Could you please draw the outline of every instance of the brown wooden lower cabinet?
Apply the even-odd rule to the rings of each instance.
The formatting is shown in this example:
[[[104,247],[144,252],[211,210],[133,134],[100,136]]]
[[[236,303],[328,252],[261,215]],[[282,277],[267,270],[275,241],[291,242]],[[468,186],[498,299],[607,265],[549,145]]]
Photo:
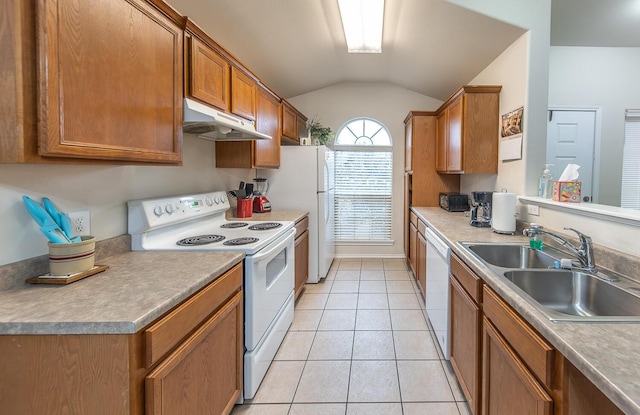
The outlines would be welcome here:
[[[417,262],[416,258],[417,254],[417,234],[418,236],[417,227],[413,223],[409,223],[409,263],[411,271],[413,272],[414,276],[417,274]]]
[[[425,237],[422,233],[418,232],[417,238],[416,259],[416,279],[423,298],[426,298],[426,248],[427,250],[426,243],[427,243]]]
[[[296,223],[295,254],[295,299],[303,292],[305,285],[308,278],[309,264],[309,245],[308,216],[305,216],[304,218]]]
[[[599,390],[577,369],[569,362],[565,361],[564,368],[563,388],[564,394],[564,406],[562,414],[567,415],[623,415],[624,413],[615,405]]]
[[[54,414],[126,415],[177,414],[229,414],[242,390],[243,354],[242,264],[238,264],[148,327],[134,334],[50,335],[0,335],[0,413],[15,415]],[[191,322],[189,327],[181,327],[186,320]]]
[[[624,413],[511,307],[459,258],[453,253],[451,259],[450,292],[450,331],[451,363],[473,415],[527,415],[620,415]]]
[[[483,374],[482,397],[482,415],[503,415],[507,414],[530,415],[553,415],[553,403],[552,399],[520,360],[494,326],[490,323],[488,319],[484,318],[483,323]]]
[[[450,361],[473,415],[479,415],[480,391],[480,363],[481,343],[480,326],[481,312],[479,306],[468,294],[452,274],[450,278],[450,345],[451,349]]]
[[[242,345],[242,336],[237,336],[238,327],[242,327],[242,292],[239,292],[219,311],[205,323],[177,349],[171,354],[152,372],[145,379],[146,408],[145,413],[149,415],[207,414],[214,415],[230,413],[238,397],[242,387],[242,370],[238,368],[238,347]]]

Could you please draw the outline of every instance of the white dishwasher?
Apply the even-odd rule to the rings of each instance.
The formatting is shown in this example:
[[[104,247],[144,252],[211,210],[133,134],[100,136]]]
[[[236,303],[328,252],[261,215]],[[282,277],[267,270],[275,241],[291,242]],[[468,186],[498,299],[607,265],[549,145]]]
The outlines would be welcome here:
[[[438,237],[431,229],[427,228],[426,233],[427,249],[426,258],[426,309],[437,339],[445,359],[449,359],[450,354],[449,349],[449,329],[450,325],[449,308],[449,285],[450,249],[447,244]]]

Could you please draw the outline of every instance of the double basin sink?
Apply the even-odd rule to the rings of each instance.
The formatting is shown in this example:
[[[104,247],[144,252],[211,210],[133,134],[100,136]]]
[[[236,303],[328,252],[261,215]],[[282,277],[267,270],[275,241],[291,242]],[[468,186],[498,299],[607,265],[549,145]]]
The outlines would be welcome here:
[[[556,261],[569,256],[557,250],[545,247],[543,251],[531,249],[528,245],[518,244],[504,244],[463,242],[459,244],[468,252],[486,265],[502,278],[534,306],[545,314],[550,320],[558,322],[566,321],[577,322],[640,322],[640,295],[640,284],[635,285],[632,281],[624,279],[614,282],[607,281],[604,275],[595,275],[577,270],[555,269]]]

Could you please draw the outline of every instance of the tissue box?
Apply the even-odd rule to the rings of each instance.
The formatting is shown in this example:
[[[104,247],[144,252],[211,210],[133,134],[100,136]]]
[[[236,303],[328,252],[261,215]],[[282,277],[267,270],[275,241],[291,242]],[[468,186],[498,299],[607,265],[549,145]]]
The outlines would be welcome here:
[[[568,182],[562,181],[553,181],[552,184],[553,191],[552,198],[555,201],[564,202],[568,202],[581,203],[581,182],[577,181]]]

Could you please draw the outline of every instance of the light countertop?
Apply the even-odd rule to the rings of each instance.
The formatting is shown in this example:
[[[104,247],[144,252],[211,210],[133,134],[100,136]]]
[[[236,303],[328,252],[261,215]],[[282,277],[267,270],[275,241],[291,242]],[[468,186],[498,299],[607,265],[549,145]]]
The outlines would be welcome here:
[[[488,268],[455,243],[459,241],[480,242],[503,242],[528,241],[521,235],[499,235],[492,232],[490,228],[475,228],[468,224],[469,218],[460,213],[449,213],[438,207],[428,208],[415,207],[411,209],[450,246],[453,252],[464,260],[495,291],[521,315],[606,395],[627,414],[640,414],[640,324],[626,323],[554,323],[517,293],[501,278],[497,276]]]
[[[127,252],[99,260],[99,264],[109,265],[108,270],[67,285],[19,284],[7,290],[0,291],[0,335],[15,334],[120,334],[137,332],[243,260],[245,254],[241,252]]]

